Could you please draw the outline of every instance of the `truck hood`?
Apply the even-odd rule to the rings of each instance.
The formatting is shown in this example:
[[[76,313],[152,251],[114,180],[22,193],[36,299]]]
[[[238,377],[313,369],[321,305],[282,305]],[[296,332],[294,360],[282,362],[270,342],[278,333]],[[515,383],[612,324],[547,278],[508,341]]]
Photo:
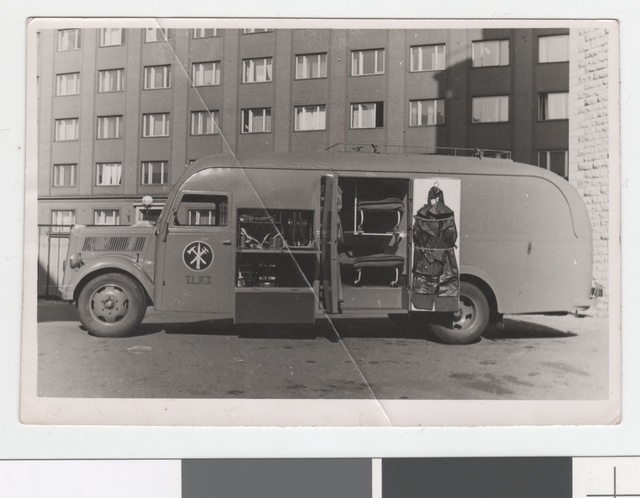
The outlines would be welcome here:
[[[81,252],[86,256],[98,253],[127,253],[132,254],[137,253],[141,255],[147,251],[150,245],[149,242],[154,236],[156,230],[155,226],[147,225],[121,226],[90,226],[76,225],[71,229],[70,238],[70,250]]]

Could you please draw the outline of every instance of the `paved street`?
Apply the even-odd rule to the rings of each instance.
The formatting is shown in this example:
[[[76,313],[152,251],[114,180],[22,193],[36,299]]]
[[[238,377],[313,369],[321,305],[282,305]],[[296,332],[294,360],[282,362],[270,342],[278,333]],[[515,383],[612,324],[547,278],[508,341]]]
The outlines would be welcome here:
[[[38,303],[38,395],[50,397],[226,398],[425,399],[601,399],[607,397],[608,343],[606,319],[531,316],[506,318],[504,329],[493,329],[478,343],[468,346],[443,345],[421,330],[401,328],[384,319],[343,319],[334,321],[335,329],[328,323],[311,326],[233,326],[230,321],[214,321],[200,315],[177,315],[149,310],[137,336],[124,339],[102,339],[93,337],[81,328],[73,307],[62,302],[42,301]]]

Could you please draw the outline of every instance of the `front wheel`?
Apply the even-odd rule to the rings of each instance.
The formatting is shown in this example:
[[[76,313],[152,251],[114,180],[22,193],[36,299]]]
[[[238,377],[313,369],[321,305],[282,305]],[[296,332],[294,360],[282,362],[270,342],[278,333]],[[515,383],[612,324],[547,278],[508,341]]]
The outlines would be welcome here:
[[[451,344],[469,344],[477,340],[485,330],[488,325],[490,317],[490,308],[487,299],[482,291],[474,285],[467,282],[461,282],[459,301],[459,311],[454,313],[452,325],[448,326],[437,324],[430,324],[430,327],[437,337],[446,343]]]
[[[146,311],[146,300],[143,290],[136,280],[127,275],[116,273],[102,274],[91,281],[81,290],[78,300],[77,309],[80,320],[85,328],[93,335],[99,337],[124,337],[130,335],[142,321]]]

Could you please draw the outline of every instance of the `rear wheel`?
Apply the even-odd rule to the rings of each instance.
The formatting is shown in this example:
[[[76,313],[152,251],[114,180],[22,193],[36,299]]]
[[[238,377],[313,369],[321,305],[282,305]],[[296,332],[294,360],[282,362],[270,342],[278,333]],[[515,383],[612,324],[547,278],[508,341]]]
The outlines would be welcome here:
[[[80,320],[86,329],[93,335],[99,337],[124,337],[131,334],[141,322],[146,312],[146,302],[144,292],[140,285],[132,278],[127,275],[116,273],[109,273],[97,277],[88,283],[81,291],[78,300],[77,309]]]
[[[439,339],[449,344],[469,344],[477,340],[485,330],[488,325],[490,316],[490,308],[487,299],[482,291],[474,285],[467,282],[461,282],[458,312],[454,313],[453,320],[451,326],[447,326],[439,324],[430,324],[430,327]]]

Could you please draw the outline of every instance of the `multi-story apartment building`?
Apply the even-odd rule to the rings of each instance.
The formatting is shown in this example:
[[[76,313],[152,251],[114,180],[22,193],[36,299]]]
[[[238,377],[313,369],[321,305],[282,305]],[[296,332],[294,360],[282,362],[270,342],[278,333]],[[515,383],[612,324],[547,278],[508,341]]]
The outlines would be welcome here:
[[[373,144],[385,151],[434,150],[439,147],[507,150],[514,160],[537,165],[568,177],[569,29],[431,29],[427,30],[259,29],[102,29],[42,30],[38,35],[38,110],[39,224],[133,224],[144,216],[140,198],[151,194],[160,208],[170,188],[190,162],[208,154],[230,151],[240,153],[322,151],[336,144]]]

